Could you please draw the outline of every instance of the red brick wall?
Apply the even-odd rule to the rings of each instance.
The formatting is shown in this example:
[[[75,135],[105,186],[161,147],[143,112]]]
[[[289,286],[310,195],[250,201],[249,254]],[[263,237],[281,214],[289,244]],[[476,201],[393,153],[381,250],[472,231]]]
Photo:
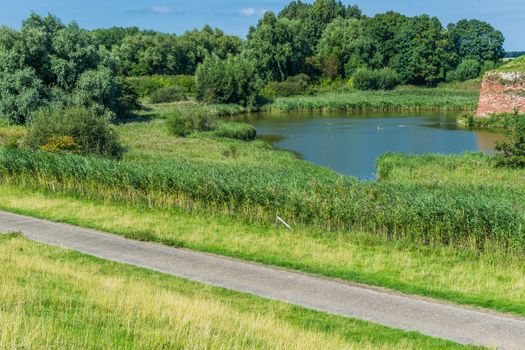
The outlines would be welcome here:
[[[496,73],[492,72],[486,74],[483,80],[479,102],[477,117],[483,117],[493,113],[513,113],[516,109],[525,114],[525,73]]]

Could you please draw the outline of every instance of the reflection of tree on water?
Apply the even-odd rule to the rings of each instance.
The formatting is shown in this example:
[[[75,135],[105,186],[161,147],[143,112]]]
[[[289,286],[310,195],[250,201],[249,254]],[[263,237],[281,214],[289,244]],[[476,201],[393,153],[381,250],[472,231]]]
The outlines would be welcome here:
[[[494,151],[496,142],[505,140],[505,136],[503,134],[485,131],[477,131],[476,133],[477,143],[479,150],[493,155]]]

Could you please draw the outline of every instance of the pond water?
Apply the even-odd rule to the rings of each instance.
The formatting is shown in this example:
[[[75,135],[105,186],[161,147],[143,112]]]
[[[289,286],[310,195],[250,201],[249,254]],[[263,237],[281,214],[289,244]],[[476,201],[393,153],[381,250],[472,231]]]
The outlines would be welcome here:
[[[450,154],[458,154],[468,151],[481,151],[489,154],[494,153],[495,142],[504,138],[501,134],[484,130],[471,130],[457,126],[456,119],[458,113],[428,112],[409,113],[399,112],[395,113],[326,114],[314,113],[261,113],[244,116],[242,120],[256,126],[258,136],[271,142],[275,147],[295,152],[307,161],[330,168],[340,173],[364,179],[375,179],[375,161],[381,155],[387,152],[399,152],[415,154],[433,153]]]

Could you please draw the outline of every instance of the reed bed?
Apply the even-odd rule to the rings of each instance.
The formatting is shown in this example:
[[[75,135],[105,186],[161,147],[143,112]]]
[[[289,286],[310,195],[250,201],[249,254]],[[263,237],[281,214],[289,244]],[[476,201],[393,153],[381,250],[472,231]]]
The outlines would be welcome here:
[[[451,87],[429,88],[401,87],[391,91],[359,91],[355,90],[336,92],[329,92],[311,96],[299,96],[278,98],[271,104],[263,108],[274,111],[373,111],[434,110],[463,111],[476,109],[479,96],[479,89],[459,89]]]
[[[525,205],[522,191],[509,189],[504,191],[498,186],[487,184],[465,184],[389,183],[362,182],[321,169],[297,167],[294,163],[270,167],[211,164],[178,160],[161,161],[144,165],[98,158],[33,152],[22,150],[2,149],[0,153],[0,175],[3,182],[64,193],[82,198],[111,200],[115,202],[166,208],[183,208],[187,210],[208,210],[233,214],[251,221],[269,221],[279,215],[292,224],[302,224],[324,229],[341,231],[358,230],[390,238],[404,238],[427,244],[441,244],[471,247],[476,250],[483,250],[488,243],[497,243],[507,249],[525,249]]]

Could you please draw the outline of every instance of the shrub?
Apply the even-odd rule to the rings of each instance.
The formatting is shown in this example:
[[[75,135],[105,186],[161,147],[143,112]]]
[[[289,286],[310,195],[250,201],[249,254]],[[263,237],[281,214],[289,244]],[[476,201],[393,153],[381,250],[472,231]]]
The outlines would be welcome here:
[[[63,145],[67,143],[65,137],[70,137],[79,148],[74,150],[82,154],[96,154],[114,158],[120,158],[123,150],[118,141],[117,133],[106,118],[97,115],[92,111],[84,108],[76,107],[70,107],[65,109],[49,108],[39,110],[32,121],[26,140],[26,144],[33,149],[41,149],[42,147],[56,151]]]
[[[40,149],[47,152],[55,152],[53,153],[61,152],[65,152],[78,153],[80,147],[71,136],[50,136],[44,145],[40,146]]]
[[[512,115],[514,116],[509,116],[510,120],[508,131],[507,130],[508,141],[500,142],[497,143],[496,148],[497,153],[494,159],[497,166],[503,166],[513,168],[525,168],[525,115]]]
[[[164,88],[173,88],[187,95],[192,95],[196,93],[195,82],[195,77],[188,75],[165,76],[163,75],[156,75],[152,76],[129,77],[124,80],[133,87],[141,98],[150,96],[158,90]]]
[[[175,136],[185,137],[197,131],[209,131],[213,129],[213,119],[205,109],[196,107],[189,109],[176,111],[167,117],[166,123],[169,130]]]
[[[169,87],[164,88],[160,88],[150,95],[150,103],[154,104],[161,103],[166,103],[179,101],[183,101],[187,99],[186,95],[177,88]]]
[[[23,140],[27,134],[27,129],[21,126],[12,126],[6,125],[4,126],[0,125],[0,146],[11,148],[17,148],[21,145]]]
[[[198,67],[195,78],[196,82],[197,98],[201,101],[208,103],[238,103],[246,106],[255,104],[256,98],[259,92],[259,85],[255,69],[253,63],[238,56],[230,56],[225,60],[221,60],[217,55],[212,55],[207,57],[202,64]]]
[[[213,133],[215,136],[236,139],[244,141],[253,141],[256,137],[256,129],[252,125],[244,123],[234,122],[219,122],[217,127]]]
[[[354,74],[352,78],[353,84],[354,87],[359,90],[389,90],[393,89],[400,84],[401,78],[394,70],[386,68],[388,69],[378,70],[377,71],[365,69],[358,69]]]
[[[469,59],[464,61],[454,70],[447,73],[447,81],[464,81],[476,78],[480,75],[482,68],[481,64],[477,60],[473,59]]]
[[[263,89],[262,94],[265,98],[272,99],[276,97],[286,97],[298,95],[303,95],[308,93],[308,89],[310,84],[310,78],[304,74],[302,74],[292,77],[288,77],[286,81],[280,82],[271,82]]]

